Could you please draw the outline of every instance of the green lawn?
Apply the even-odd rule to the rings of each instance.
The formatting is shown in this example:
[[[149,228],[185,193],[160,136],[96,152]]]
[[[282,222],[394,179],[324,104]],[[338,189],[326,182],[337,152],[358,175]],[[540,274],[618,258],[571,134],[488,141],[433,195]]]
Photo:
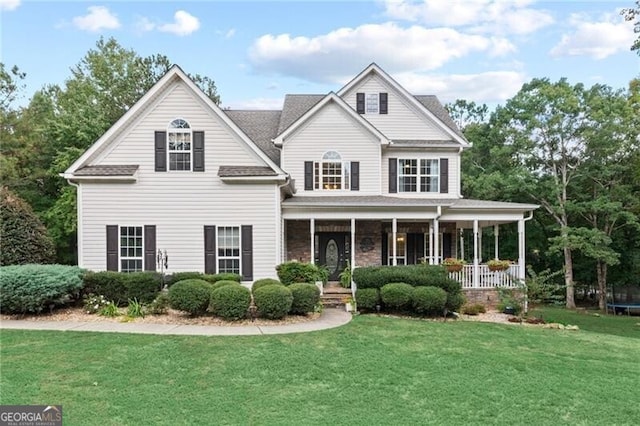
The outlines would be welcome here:
[[[361,424],[372,425],[428,424],[637,424],[640,414],[637,391],[640,374],[640,339],[581,330],[577,332],[468,322],[438,322],[360,316],[344,327],[320,332],[277,336],[217,337],[159,336],[75,332],[1,331],[0,404],[63,404],[65,425],[226,424]]]
[[[640,316],[616,315],[611,314],[605,315],[596,310],[583,310],[573,311],[560,308],[548,307],[541,307],[531,310],[529,315],[543,318],[546,322],[558,322],[567,325],[567,324],[578,325],[581,330],[607,334],[630,337],[640,338]]]

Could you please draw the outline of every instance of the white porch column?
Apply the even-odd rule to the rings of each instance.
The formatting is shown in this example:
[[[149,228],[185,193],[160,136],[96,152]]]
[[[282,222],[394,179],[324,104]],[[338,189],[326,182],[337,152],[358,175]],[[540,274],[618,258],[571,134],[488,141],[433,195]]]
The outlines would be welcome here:
[[[438,265],[438,264],[442,263],[440,261],[440,245],[439,220],[434,218],[433,223],[433,228],[434,242],[433,246],[434,264]]]
[[[355,218],[352,218],[351,221],[351,260],[350,258],[352,272],[355,265],[355,255],[356,241],[355,243],[356,237],[356,227]]]
[[[310,256],[311,264],[315,264],[315,219],[311,217],[310,222],[310,237],[311,235],[310,247],[311,251]]]
[[[473,221],[474,248],[473,265],[473,287],[478,289],[479,285],[480,276],[479,271],[479,252],[478,248],[479,242],[478,221],[477,219]]]
[[[524,281],[525,275],[525,222],[523,218],[518,221],[518,278]]]
[[[459,229],[459,241],[460,241],[459,245],[460,249],[458,254],[458,258],[463,259],[465,258],[464,247],[464,229],[460,228],[462,229]]]
[[[483,227],[479,226],[478,237],[478,256],[479,262],[482,262],[483,257],[482,248],[482,239],[483,233],[482,228]]]
[[[499,225],[494,225],[494,257],[499,260]]]
[[[428,244],[429,256],[429,264],[432,265],[434,264],[434,257],[433,246],[434,230],[432,225],[430,225],[429,228],[429,234],[428,238],[429,238]]]
[[[393,258],[392,265],[395,266],[397,265],[397,218],[393,218],[392,221],[392,252]]]

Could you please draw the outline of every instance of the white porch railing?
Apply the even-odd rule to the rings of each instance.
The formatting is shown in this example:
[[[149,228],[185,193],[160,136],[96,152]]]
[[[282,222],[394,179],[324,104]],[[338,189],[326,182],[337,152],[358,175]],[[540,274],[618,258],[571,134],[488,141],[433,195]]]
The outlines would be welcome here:
[[[504,271],[490,271],[487,265],[482,264],[478,266],[479,282],[474,287],[473,278],[474,265],[464,265],[462,270],[458,272],[450,272],[449,276],[461,283],[463,289],[472,289],[513,288],[518,287],[518,279],[519,265],[515,264],[510,265],[509,269]]]

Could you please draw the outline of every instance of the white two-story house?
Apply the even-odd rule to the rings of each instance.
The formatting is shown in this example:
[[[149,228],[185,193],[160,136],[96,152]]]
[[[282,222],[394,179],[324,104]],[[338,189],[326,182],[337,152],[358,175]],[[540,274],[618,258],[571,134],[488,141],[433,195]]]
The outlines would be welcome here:
[[[499,224],[518,223],[518,256],[511,268],[511,276],[524,277],[525,223],[537,205],[463,199],[460,190],[460,155],[470,145],[436,97],[412,95],[374,63],[338,91],[323,95],[287,95],[281,111],[237,111],[220,109],[176,65],[63,174],[78,189],[78,265],[93,270],[155,270],[158,249],[169,254],[168,272],[199,271],[210,273],[233,272],[241,274],[245,282],[276,275],[274,266],[290,259],[326,265],[333,281],[348,264],[353,267],[388,264],[440,263],[445,257],[466,257],[472,261],[456,276],[468,288],[501,286],[482,263],[488,256],[481,251],[481,229],[492,226],[496,243],[490,257],[498,257]]]

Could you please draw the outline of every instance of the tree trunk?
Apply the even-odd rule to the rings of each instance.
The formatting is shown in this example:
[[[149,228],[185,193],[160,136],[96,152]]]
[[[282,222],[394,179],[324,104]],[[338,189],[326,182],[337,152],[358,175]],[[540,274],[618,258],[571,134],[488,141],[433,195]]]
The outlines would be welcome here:
[[[599,259],[596,263],[597,274],[598,290],[598,304],[601,311],[606,311],[606,303],[607,281],[607,264]]]
[[[568,247],[564,247],[563,252],[564,252],[565,274],[566,296],[566,309],[576,309],[575,300],[575,291],[573,279],[572,250]]]

